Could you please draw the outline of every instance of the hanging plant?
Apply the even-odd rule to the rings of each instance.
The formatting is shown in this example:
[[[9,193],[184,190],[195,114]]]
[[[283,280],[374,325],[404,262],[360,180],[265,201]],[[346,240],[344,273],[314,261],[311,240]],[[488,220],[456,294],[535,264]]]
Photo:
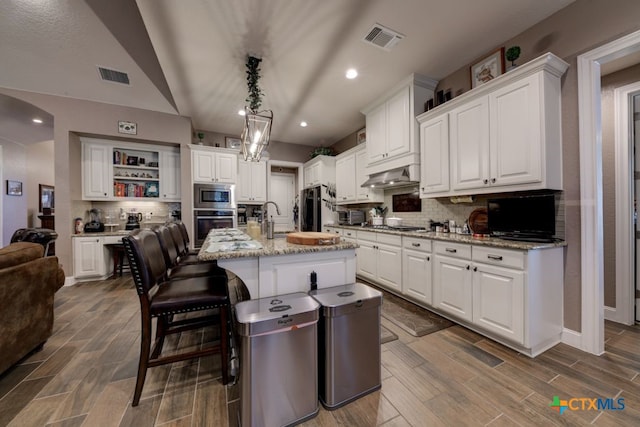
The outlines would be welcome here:
[[[245,101],[249,103],[249,108],[254,112],[258,111],[262,103],[262,99],[263,93],[258,84],[260,77],[260,70],[259,66],[262,59],[251,56],[248,56],[246,66],[247,82],[249,94]]]

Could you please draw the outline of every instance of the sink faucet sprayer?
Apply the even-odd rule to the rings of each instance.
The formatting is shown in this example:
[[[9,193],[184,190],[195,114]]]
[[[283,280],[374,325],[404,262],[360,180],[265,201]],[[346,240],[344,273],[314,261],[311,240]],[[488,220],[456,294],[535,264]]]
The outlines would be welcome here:
[[[280,215],[280,211],[278,206],[275,202],[271,201],[267,201],[262,205],[261,220],[262,234],[266,233],[267,231],[267,221],[265,221],[265,216],[266,208],[268,204],[272,204],[274,205],[276,209],[277,215]],[[273,224],[271,224],[271,235],[273,235]]]

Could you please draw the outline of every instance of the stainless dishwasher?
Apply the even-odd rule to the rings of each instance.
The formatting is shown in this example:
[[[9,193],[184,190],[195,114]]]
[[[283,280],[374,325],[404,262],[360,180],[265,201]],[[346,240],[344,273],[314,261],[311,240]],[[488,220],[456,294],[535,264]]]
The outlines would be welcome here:
[[[381,387],[381,360],[380,321],[382,298],[381,292],[361,283],[355,283],[341,286],[314,290],[308,293],[321,304],[321,316],[319,326],[319,391],[320,399],[324,407],[330,410],[338,408]]]
[[[242,426],[287,426],[297,424],[316,416],[318,412],[318,364],[317,355],[319,304],[305,293],[294,293],[285,295],[239,302],[235,307],[238,333],[240,337],[240,382],[241,394],[239,419]]]

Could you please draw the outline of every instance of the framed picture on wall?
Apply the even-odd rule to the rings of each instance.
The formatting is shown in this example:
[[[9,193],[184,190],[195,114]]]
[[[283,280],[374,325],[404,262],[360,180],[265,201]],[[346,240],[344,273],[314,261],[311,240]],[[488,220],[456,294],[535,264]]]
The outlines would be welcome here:
[[[6,193],[7,195],[16,196],[22,196],[23,192],[22,187],[22,182],[18,181],[8,180],[6,182]]]
[[[504,47],[501,47],[491,54],[474,64],[470,67],[471,81],[471,87],[474,88],[497,77],[505,72]]]
[[[356,133],[356,137],[357,145],[361,144],[366,142],[366,128],[362,128]]]
[[[238,149],[238,151],[241,147],[241,139],[232,137],[225,137],[225,144],[226,148]]]

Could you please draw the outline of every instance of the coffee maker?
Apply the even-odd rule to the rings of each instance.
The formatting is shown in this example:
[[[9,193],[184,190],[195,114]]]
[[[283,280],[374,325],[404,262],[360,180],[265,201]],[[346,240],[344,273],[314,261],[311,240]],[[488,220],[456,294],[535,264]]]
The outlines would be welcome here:
[[[125,225],[125,230],[130,230],[139,229],[140,227],[140,223],[142,220],[142,213],[136,212],[130,212],[128,215],[127,223]]]

